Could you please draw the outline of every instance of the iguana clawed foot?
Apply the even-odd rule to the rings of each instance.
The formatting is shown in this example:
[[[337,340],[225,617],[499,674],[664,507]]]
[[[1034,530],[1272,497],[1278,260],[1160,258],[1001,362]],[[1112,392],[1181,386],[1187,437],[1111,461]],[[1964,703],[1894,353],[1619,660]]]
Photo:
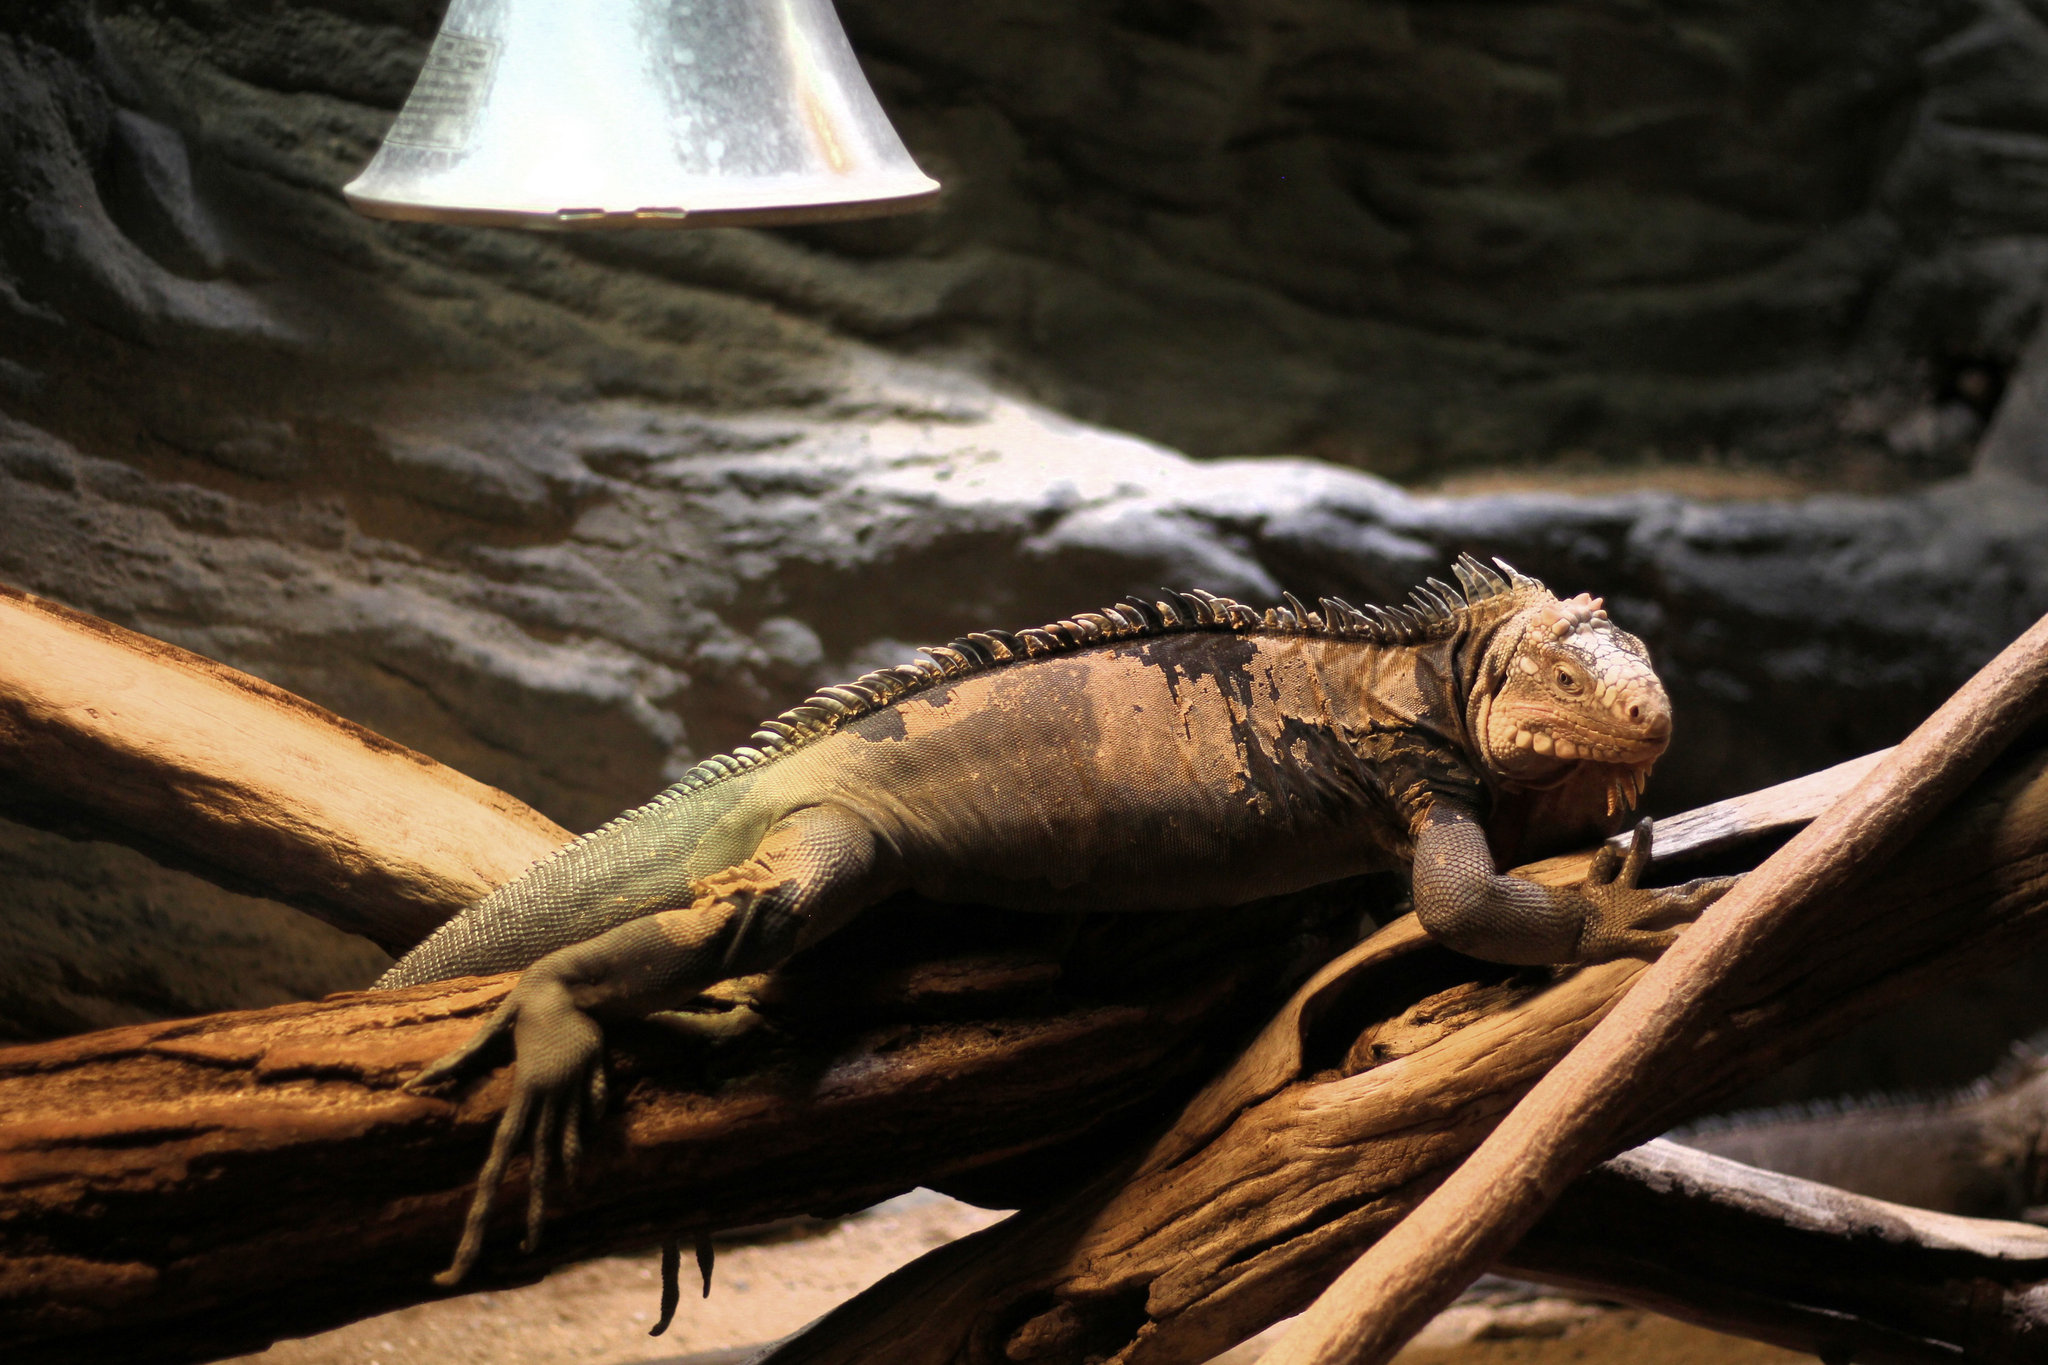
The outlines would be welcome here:
[[[1703,878],[1670,888],[1645,888],[1638,884],[1651,859],[1652,821],[1646,817],[1635,825],[1626,855],[1609,843],[1600,847],[1579,889],[1590,905],[1580,940],[1581,961],[1636,954],[1654,954],[1669,946],[1701,911],[1731,889],[1738,877]],[[1662,920],[1662,927],[1645,927]]]
[[[487,1225],[505,1170],[518,1147],[530,1137],[531,1163],[524,1252],[538,1246],[545,1210],[545,1190],[558,1156],[565,1184],[574,1182],[586,1125],[600,1117],[606,1100],[601,1026],[573,1002],[567,985],[549,975],[529,970],[484,1027],[461,1047],[430,1064],[405,1085],[416,1092],[471,1071],[495,1041],[510,1032],[516,1055],[512,1095],[498,1124],[452,1265],[434,1278],[439,1285],[452,1286],[464,1279],[480,1256]]]

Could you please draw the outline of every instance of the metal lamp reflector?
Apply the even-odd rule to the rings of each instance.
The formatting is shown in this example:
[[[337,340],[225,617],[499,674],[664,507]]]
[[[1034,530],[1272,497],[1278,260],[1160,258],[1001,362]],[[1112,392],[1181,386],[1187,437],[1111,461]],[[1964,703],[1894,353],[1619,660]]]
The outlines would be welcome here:
[[[872,95],[828,0],[453,0],[414,88],[375,158],[343,194],[357,210],[374,217],[473,224],[561,228],[795,223],[892,214],[926,206],[940,188],[917,167]]]

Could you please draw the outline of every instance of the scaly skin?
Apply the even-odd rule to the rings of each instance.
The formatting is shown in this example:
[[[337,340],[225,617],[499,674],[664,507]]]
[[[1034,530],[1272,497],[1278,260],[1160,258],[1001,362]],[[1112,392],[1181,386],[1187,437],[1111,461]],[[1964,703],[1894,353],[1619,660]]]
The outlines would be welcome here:
[[[473,1266],[496,1187],[517,1146],[531,1135],[528,1247],[538,1238],[551,1163],[573,1175],[583,1127],[603,1105],[600,1018],[672,1009],[724,977],[767,970],[904,887],[941,901],[1055,911],[1186,909],[1240,903],[1373,870],[1409,867],[1421,922],[1451,948],[1510,963],[1570,962],[1660,948],[1723,884],[1650,891],[1635,884],[1649,852],[1646,821],[1627,860],[1607,857],[1580,888],[1548,888],[1496,874],[1482,818],[1500,792],[1550,788],[1598,764],[1611,816],[1630,808],[1670,734],[1669,704],[1642,648],[1587,597],[1561,602],[1532,578],[1499,576],[1467,557],[1457,566],[1464,593],[1432,580],[1408,608],[1359,610],[1330,599],[1314,614],[1294,600],[1265,614],[1201,593],[1089,615],[1035,632],[975,636],[929,652],[934,663],[875,674],[784,714],[732,760],[711,760],[662,797],[570,846],[463,912],[391,969],[380,987],[525,967],[504,1005],[470,1042],[414,1078],[420,1087],[462,1074],[509,1032],[517,1073],[447,1284]]]

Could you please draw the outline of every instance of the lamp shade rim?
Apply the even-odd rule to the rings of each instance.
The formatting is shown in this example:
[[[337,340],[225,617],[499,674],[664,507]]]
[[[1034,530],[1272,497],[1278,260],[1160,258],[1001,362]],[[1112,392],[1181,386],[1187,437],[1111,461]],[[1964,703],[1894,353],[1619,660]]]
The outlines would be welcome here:
[[[943,188],[936,182],[920,175],[914,183],[835,200],[770,193],[748,198],[722,193],[714,203],[651,203],[625,208],[596,205],[545,208],[524,206],[432,203],[381,196],[358,189],[359,181],[344,187],[343,195],[352,208],[363,215],[383,220],[564,230],[674,226],[765,226],[852,220],[924,210],[935,205]]]

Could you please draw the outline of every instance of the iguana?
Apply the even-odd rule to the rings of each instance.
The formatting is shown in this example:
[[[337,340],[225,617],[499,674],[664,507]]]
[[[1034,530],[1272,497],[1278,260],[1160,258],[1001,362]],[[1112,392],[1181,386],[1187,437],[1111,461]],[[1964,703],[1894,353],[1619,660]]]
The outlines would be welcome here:
[[[1420,922],[1448,947],[1493,961],[1542,965],[1659,949],[1723,884],[1655,890],[1636,886],[1650,849],[1644,820],[1625,861],[1610,849],[1580,887],[1550,888],[1497,874],[1483,818],[1500,795],[1594,777],[1611,817],[1629,812],[1671,733],[1670,704],[1640,642],[1613,624],[1597,598],[1558,599],[1536,579],[1464,556],[1454,568],[1461,588],[1430,578],[1403,607],[1361,609],[1328,597],[1313,611],[1291,595],[1266,613],[1201,591],[1127,601],[1034,630],[976,633],[812,697],[642,806],[569,844],[450,920],[379,979],[379,988],[525,968],[491,1021],[411,1082],[422,1088],[465,1072],[501,1034],[513,1035],[516,1076],[445,1284],[473,1266],[500,1176],[531,1128],[527,1247],[537,1240],[552,1162],[573,1176],[583,1124],[603,1103],[600,1017],[674,1009],[718,979],[766,970],[905,887],[940,901],[1046,910],[1169,910],[1237,904],[1373,870],[1408,868]]]

